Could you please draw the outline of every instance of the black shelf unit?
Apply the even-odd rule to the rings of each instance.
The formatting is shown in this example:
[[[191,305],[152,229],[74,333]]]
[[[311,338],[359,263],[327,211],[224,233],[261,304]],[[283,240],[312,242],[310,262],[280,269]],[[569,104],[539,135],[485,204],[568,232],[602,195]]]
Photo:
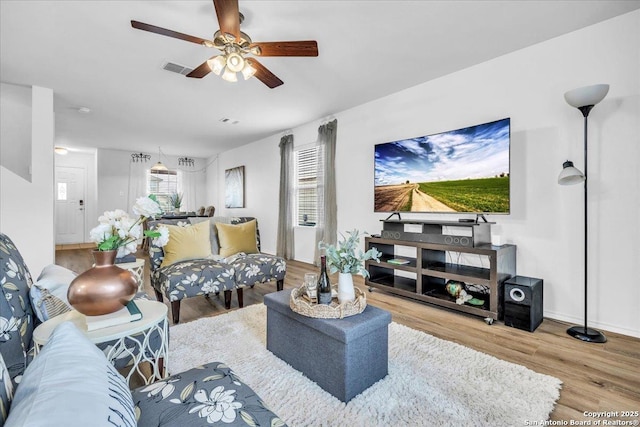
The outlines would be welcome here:
[[[444,307],[496,320],[502,318],[503,305],[502,296],[503,282],[516,275],[516,245],[493,246],[489,244],[483,244],[473,247],[373,237],[369,237],[365,239],[366,250],[375,247],[382,253],[381,262],[367,261],[366,266],[370,276],[365,282],[367,286]],[[468,304],[458,305],[453,297],[446,292],[445,285],[450,280],[484,286],[489,289],[489,295],[470,292],[474,296],[485,301],[483,306],[476,306]],[[450,255],[455,254],[476,254],[487,260],[486,267],[471,266],[450,261],[458,257]],[[397,246],[415,248],[416,258],[397,255]],[[409,260],[408,264],[400,265],[389,263],[388,259],[399,258]],[[400,272],[410,273],[411,278],[402,276]]]

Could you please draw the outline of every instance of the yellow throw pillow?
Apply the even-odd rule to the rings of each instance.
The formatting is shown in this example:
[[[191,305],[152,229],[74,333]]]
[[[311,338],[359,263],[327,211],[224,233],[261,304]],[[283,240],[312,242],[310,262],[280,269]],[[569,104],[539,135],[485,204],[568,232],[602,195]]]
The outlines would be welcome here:
[[[164,258],[161,264],[161,268],[175,263],[181,261],[193,259],[199,259],[211,257],[210,230],[210,223],[208,220],[187,227],[183,227],[172,225],[166,225],[169,230],[169,242],[163,247],[164,254]]]
[[[236,225],[220,223],[216,223],[220,247],[220,256],[227,257],[240,252],[248,253],[258,253],[256,233],[256,219]]]

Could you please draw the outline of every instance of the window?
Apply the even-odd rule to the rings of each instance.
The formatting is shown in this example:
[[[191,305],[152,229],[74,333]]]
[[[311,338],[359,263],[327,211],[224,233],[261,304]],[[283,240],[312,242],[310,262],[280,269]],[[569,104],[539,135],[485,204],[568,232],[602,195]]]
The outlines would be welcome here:
[[[318,195],[319,173],[318,167],[319,163],[319,157],[322,152],[322,146],[307,146],[306,148],[302,148],[295,151],[295,178],[296,216],[296,221],[299,226],[316,226],[320,214],[319,210]]]
[[[67,200],[67,183],[63,183],[59,182],[57,185],[58,190],[57,195],[57,200]]]
[[[165,171],[149,172],[147,176],[147,193],[155,195],[163,211],[165,212],[173,210],[173,206],[171,206],[169,199],[170,195],[178,192],[178,179],[177,172],[172,170]]]

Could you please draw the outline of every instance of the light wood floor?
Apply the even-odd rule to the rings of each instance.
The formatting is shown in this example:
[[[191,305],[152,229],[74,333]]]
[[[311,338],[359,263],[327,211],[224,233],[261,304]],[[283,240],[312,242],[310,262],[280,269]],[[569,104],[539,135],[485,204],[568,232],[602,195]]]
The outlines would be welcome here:
[[[606,344],[588,344],[570,337],[566,334],[567,324],[548,319],[533,333],[507,327],[501,321],[489,326],[480,318],[428,305],[375,290],[367,295],[368,303],[390,311],[394,321],[443,339],[453,341],[504,360],[523,365],[535,371],[559,378],[563,383],[560,398],[551,416],[551,420],[595,420],[582,415],[586,411],[640,411],[640,339],[609,332],[606,333],[608,340]],[[218,315],[226,312],[222,298],[193,297],[182,301],[180,321],[184,323],[201,317]],[[89,249],[73,249],[56,251],[56,263],[81,273],[92,265],[92,258]],[[304,273],[315,270],[314,266],[301,262],[289,261],[284,288],[292,288],[301,283]],[[262,303],[264,294],[276,291],[274,283],[243,290],[245,305]],[[154,296],[149,284],[149,274],[147,261],[145,283],[147,294]],[[357,275],[356,283],[362,290],[366,289],[361,278]],[[638,420],[638,417],[627,418],[613,417],[606,420]],[[231,310],[238,309],[237,300],[234,293]]]

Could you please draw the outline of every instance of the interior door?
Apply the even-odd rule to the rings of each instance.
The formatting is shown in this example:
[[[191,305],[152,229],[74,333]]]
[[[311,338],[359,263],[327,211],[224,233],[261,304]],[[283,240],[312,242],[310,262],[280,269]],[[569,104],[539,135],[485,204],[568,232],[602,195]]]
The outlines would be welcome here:
[[[82,167],[56,166],[55,192],[56,194],[56,244],[84,243],[85,239],[85,205],[86,169]]]

